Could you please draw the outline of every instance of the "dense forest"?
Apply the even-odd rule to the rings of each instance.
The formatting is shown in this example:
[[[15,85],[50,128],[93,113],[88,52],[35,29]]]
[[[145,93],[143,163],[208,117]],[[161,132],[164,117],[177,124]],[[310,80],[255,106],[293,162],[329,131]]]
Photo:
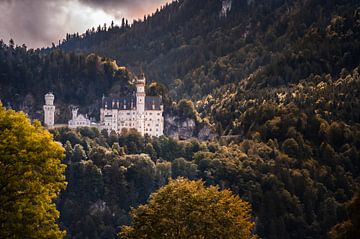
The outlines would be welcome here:
[[[182,0],[165,6],[159,11],[132,24],[90,31],[83,35],[68,36],[59,47],[67,51],[92,52],[118,59],[131,69],[143,69],[149,77],[169,86],[168,95],[174,99],[189,98],[196,101],[197,114],[211,123],[221,137],[215,142],[203,143],[195,142],[175,142],[170,139],[143,139],[141,151],[134,150],[134,144],[118,136],[119,147],[124,147],[125,154],[148,153],[154,164],[152,189],[138,195],[147,195],[169,177],[183,176],[192,179],[203,179],[209,185],[213,184],[230,189],[252,204],[256,225],[255,233],[262,238],[326,238],[331,227],[348,217],[345,205],[359,189],[359,152],[360,148],[359,103],[360,90],[359,68],[360,10],[356,1],[248,1],[231,1],[231,7],[222,9],[222,1],[190,1]],[[125,212],[142,201],[135,200],[124,207]],[[125,174],[122,185],[134,182]],[[174,142],[168,145],[158,144],[162,142]],[[161,181],[158,175],[165,175]]]
[[[332,226],[346,218],[347,212],[344,203],[348,201],[359,188],[359,163],[360,129],[358,124],[349,125],[341,121],[331,121],[324,118],[319,114],[301,112],[293,102],[283,106],[273,103],[263,103],[256,112],[251,106],[240,120],[243,125],[248,125],[251,119],[252,126],[248,127],[243,139],[231,140],[224,138],[220,142],[176,141],[163,136],[159,138],[142,137],[136,132],[131,131],[121,135],[99,132],[95,129],[81,129],[74,131],[65,129],[54,131],[55,139],[63,143],[66,150],[67,178],[69,182],[67,190],[60,197],[61,224],[68,232],[68,238],[106,238],[115,237],[119,225],[129,224],[129,209],[145,202],[151,192],[166,184],[169,177],[176,178],[180,176],[192,179],[202,179],[209,185],[218,185],[222,188],[228,188],[252,204],[256,225],[255,233],[263,238],[325,238]],[[346,80],[341,80],[359,84],[359,75],[355,70],[353,75],[347,75]]]
[[[259,88],[296,83],[312,74],[325,74],[338,75],[343,68],[352,69],[359,64],[360,28],[359,23],[360,13],[358,1],[354,0],[343,1],[295,0],[258,0],[254,1],[236,0],[229,1],[211,0],[180,0],[164,6],[161,10],[134,22],[131,26],[125,23],[120,26],[101,27],[89,30],[83,35],[75,34],[67,36],[59,47],[67,51],[92,52],[111,57],[118,60],[134,71],[141,70],[145,71],[149,79],[158,81],[169,86],[171,96],[175,98],[190,98],[197,100],[218,88],[241,82],[248,88]],[[230,2],[230,8],[223,9],[222,5]],[[246,82],[251,74],[252,82]]]
[[[358,222],[360,179],[360,6],[357,0],[340,1],[299,0],[178,0],[164,6],[151,15],[130,23],[125,18],[120,26],[111,25],[90,29],[83,34],[68,34],[60,44],[47,49],[35,50],[0,42],[0,97],[5,106],[22,110],[39,117],[44,94],[50,90],[55,92],[61,112],[66,112],[67,105],[74,104],[82,106],[85,112],[96,118],[102,94],[133,94],[132,81],[138,72],[144,72],[151,83],[146,91],[150,95],[163,95],[166,114],[195,119],[198,123],[209,124],[219,137],[211,141],[190,140],[178,141],[166,136],[151,138],[130,130],[120,135],[91,128],[72,130],[65,128],[51,130],[55,140],[61,142],[65,150],[67,188],[60,194],[56,205],[60,212],[59,227],[67,232],[66,238],[116,238],[122,225],[131,225],[130,209],[147,202],[150,194],[167,184],[171,178],[183,177],[192,180],[203,180],[206,186],[216,185],[222,189],[228,189],[251,204],[254,233],[260,238],[278,239],[297,238],[356,238]],[[61,122],[65,122],[66,116],[58,114]]]
[[[33,118],[41,119],[42,109],[44,102],[44,96],[47,92],[51,91],[55,93],[56,100],[55,102],[59,110],[56,116],[57,122],[64,123],[69,119],[70,115],[68,106],[72,104],[83,107],[84,112],[93,117],[98,115],[101,98],[103,95],[114,94],[133,94],[134,88],[131,83],[134,77],[125,67],[118,66],[114,60],[92,54],[84,54],[66,53],[60,50],[53,50],[47,54],[39,50],[27,49],[26,45],[16,46],[12,40],[7,45],[0,41],[0,99],[6,107],[21,110],[27,113]]]

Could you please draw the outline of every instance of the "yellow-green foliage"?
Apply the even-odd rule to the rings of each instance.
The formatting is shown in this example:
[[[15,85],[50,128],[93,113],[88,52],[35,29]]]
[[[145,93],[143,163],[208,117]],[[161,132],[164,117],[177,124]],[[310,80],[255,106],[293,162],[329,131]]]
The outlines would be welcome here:
[[[60,191],[66,187],[65,177],[64,175],[65,165],[61,164],[61,160],[64,155],[64,151],[60,144],[54,141],[51,135],[37,122],[31,124],[28,118],[22,113],[18,113],[12,110],[6,110],[0,105],[0,238],[62,238],[65,234],[54,221],[59,218],[59,213],[56,209],[54,201],[57,197]]]
[[[148,204],[139,206],[131,212],[133,226],[124,226],[120,234],[121,238],[130,239],[134,238],[179,239],[214,239],[218,238],[229,239],[246,239],[251,238],[254,224],[251,220],[251,209],[250,205],[228,190],[219,191],[218,187],[212,186],[205,188],[203,181],[192,181],[180,177],[176,180],[172,180],[165,186],[151,195]]]

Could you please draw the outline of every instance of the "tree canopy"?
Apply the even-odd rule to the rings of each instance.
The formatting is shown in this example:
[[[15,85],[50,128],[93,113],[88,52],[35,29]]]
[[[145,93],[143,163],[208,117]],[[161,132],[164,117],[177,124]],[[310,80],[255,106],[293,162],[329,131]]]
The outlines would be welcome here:
[[[347,208],[349,216],[349,219],[345,221],[334,226],[331,230],[329,234],[330,238],[333,239],[357,239],[360,234],[360,192],[358,192],[352,199],[351,201],[347,203]]]
[[[204,239],[211,238],[243,239],[251,237],[252,231],[255,223],[251,219],[251,206],[227,189],[220,191],[218,187],[212,186],[206,188],[201,180],[196,181],[192,181],[182,178],[170,181],[167,185],[161,188],[156,192],[151,195],[148,204],[139,206],[131,211],[132,221],[132,226],[124,226],[120,234],[121,238],[129,239],[136,238],[155,238],[160,239],[164,238],[183,239]]]
[[[54,202],[62,189],[65,189],[66,184],[64,175],[65,165],[61,164],[61,160],[64,155],[64,150],[59,143],[54,141],[52,135],[43,128],[38,121],[31,124],[28,118],[22,113],[18,113],[12,110],[5,110],[0,103],[0,238],[62,238],[66,232],[60,229],[56,222],[59,217],[59,213]]]

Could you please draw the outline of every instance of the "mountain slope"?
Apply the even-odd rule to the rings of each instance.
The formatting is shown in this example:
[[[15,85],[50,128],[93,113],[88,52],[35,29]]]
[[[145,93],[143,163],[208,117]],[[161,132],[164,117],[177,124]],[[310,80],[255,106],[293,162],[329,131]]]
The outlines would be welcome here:
[[[125,67],[118,66],[113,60],[106,58],[102,58],[94,54],[82,54],[66,53],[60,50],[53,50],[48,54],[44,54],[38,50],[29,50],[24,46],[5,45],[1,40],[0,45],[0,98],[4,106],[24,111],[33,118],[41,118],[44,95],[51,90],[55,93],[55,103],[60,111],[56,111],[56,118],[59,123],[66,123],[70,116],[68,105],[79,105],[87,113],[94,117],[98,115],[99,103],[103,94],[131,94],[133,90],[131,83],[133,76]]]
[[[77,36],[70,37],[61,44],[59,48],[69,51],[92,52],[115,58],[135,71],[143,70],[150,80],[155,80],[169,86],[171,96],[177,98],[185,98],[199,99],[219,87],[241,81],[250,75],[256,73],[255,82],[247,87],[255,88],[295,83],[313,73],[318,74],[328,73],[334,75],[339,74],[342,68],[354,69],[359,62],[359,14],[357,1],[324,1],[313,0],[301,1],[277,0],[269,1],[261,0],[251,1],[235,0],[231,1],[205,0],[195,1],[182,0],[173,2],[143,21],[137,21],[131,26],[117,27]],[[231,2],[231,8],[224,17],[222,10],[222,3]]]

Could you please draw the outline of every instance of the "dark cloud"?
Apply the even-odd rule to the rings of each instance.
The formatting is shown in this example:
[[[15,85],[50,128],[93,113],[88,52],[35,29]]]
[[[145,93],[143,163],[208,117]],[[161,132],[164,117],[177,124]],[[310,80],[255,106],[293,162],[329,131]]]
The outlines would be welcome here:
[[[10,38],[14,39],[16,44],[25,44],[31,47],[40,47],[49,46],[53,42],[57,43],[58,40],[63,38],[66,33],[83,32],[87,29],[106,22],[108,23],[113,19],[118,22],[124,17],[130,19],[140,18],[144,15],[152,12],[162,5],[172,0],[0,0],[0,38],[8,42]]]
[[[0,3],[0,22],[1,22],[0,29],[1,38],[5,38],[7,41],[10,37],[14,39],[19,43],[19,41],[28,42],[24,39],[28,38],[31,41],[33,45],[39,45],[40,43],[52,41],[54,36],[53,37],[54,28],[60,27],[53,23],[53,19],[57,18],[58,11],[55,11],[54,6],[48,3],[44,0],[37,0],[35,1],[4,1]]]

